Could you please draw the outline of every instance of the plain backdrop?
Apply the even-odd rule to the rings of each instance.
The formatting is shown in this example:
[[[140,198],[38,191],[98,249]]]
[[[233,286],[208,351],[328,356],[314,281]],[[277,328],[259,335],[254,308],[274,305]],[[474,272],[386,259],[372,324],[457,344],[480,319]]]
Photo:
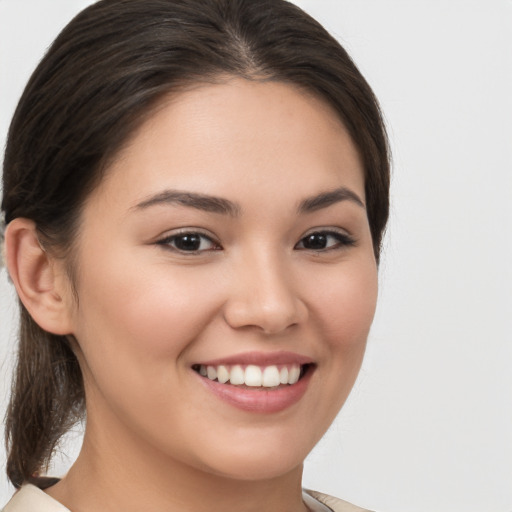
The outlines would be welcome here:
[[[386,116],[394,158],[391,220],[380,270],[380,302],[360,378],[350,398],[334,425],[306,462],[304,486],[333,494],[380,512],[512,512],[512,190],[512,0],[296,0],[339,39],[352,56],[378,95]],[[54,37],[77,11],[92,2],[85,0],[0,0],[0,142],[3,146],[9,121],[26,80]],[[4,269],[0,273],[0,407],[4,410],[11,377],[12,356],[15,344],[16,303]],[[76,432],[67,439],[53,472],[61,475],[79,448],[80,436]],[[0,476],[0,504],[13,493],[4,476]],[[0,466],[6,457],[1,451]]]

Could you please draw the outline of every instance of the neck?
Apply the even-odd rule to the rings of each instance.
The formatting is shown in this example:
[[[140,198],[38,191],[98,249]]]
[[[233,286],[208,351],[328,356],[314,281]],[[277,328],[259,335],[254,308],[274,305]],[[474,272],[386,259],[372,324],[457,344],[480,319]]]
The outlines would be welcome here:
[[[213,512],[231,510],[242,512],[303,512],[307,510],[302,501],[301,479],[302,475],[302,464],[285,474],[265,479],[240,479],[213,473],[206,468],[196,467],[156,451],[151,445],[143,443],[126,432],[98,432],[89,421],[80,455],[68,474],[59,483],[47,490],[48,494],[74,512],[105,511],[144,512]]]

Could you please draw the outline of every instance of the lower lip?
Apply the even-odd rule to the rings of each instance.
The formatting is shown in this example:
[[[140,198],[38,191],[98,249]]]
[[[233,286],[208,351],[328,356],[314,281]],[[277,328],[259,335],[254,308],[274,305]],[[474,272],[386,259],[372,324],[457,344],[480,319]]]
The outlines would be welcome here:
[[[306,373],[297,383],[266,391],[260,388],[252,390],[247,388],[241,388],[234,385],[220,383],[209,379],[198,374],[197,375],[208,389],[222,400],[239,409],[250,412],[259,413],[275,413],[286,409],[296,403],[302,398],[306,391],[314,369],[313,367],[309,367]]]

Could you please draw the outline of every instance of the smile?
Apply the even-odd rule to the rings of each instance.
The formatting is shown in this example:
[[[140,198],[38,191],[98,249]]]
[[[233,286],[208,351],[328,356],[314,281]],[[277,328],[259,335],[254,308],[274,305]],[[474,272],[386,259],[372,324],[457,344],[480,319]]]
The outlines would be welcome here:
[[[260,366],[251,364],[245,365],[236,364],[234,365],[194,365],[193,369],[201,375],[212,381],[216,381],[222,384],[228,384],[238,386],[244,386],[250,388],[259,388],[276,389],[281,386],[292,385],[296,384],[305,373],[310,365],[301,365],[297,364],[285,365],[276,365]]]
[[[288,352],[269,353],[265,354],[254,352],[229,357],[217,360],[198,363],[192,365],[192,369],[197,376],[207,392],[214,395],[223,402],[240,410],[253,413],[277,413],[285,410],[298,403],[306,392],[317,365],[309,358]]]

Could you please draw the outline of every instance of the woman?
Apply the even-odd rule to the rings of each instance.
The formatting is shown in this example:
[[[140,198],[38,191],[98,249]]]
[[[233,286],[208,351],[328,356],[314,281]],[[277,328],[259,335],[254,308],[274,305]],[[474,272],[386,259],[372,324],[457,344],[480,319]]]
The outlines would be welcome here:
[[[7,416],[8,477],[19,490],[4,511],[15,512],[43,506],[50,510],[242,510],[246,511],[361,510],[340,500],[301,490],[302,462],[338,413],[357,376],[375,308],[379,249],[388,214],[389,167],[385,132],[377,103],[367,83],[338,43],[300,9],[282,0],[103,0],[86,9],[63,30],[29,81],[11,125],[4,163],[3,202],[7,266],[21,302],[20,344],[16,380]],[[61,481],[41,476],[61,435],[84,415],[87,421],[82,452]]]

